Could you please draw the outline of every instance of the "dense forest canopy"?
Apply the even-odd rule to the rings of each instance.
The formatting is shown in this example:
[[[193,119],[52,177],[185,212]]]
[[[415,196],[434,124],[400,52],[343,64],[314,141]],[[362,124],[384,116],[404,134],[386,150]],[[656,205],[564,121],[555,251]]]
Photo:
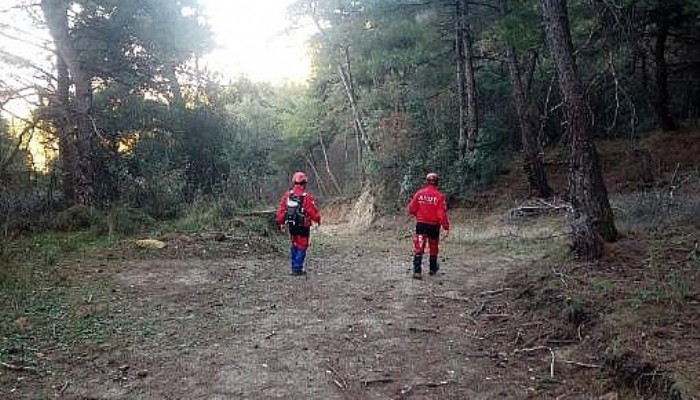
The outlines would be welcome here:
[[[307,84],[274,85],[241,79],[227,83],[199,67],[198,60],[214,47],[210,30],[196,0],[42,0],[38,2],[19,1],[5,12],[23,13],[46,38],[46,43],[32,43],[48,52],[48,63],[4,48],[0,53],[4,73],[0,80],[0,104],[6,112],[0,131],[0,219],[3,235],[40,229],[46,216],[78,206],[99,210],[136,209],[152,218],[173,217],[201,199],[226,209],[272,204],[294,170],[305,169],[321,199],[371,192],[380,212],[392,212],[401,207],[429,169],[441,173],[442,187],[455,203],[493,184],[494,178],[510,168],[524,168],[533,197],[561,196],[573,202],[578,249],[587,259],[599,257],[598,237],[614,239],[615,228],[593,143],[603,138],[635,138],[652,129],[671,131],[696,122],[700,116],[700,2],[696,0],[482,0],[297,0],[289,9],[289,29],[302,22],[315,24],[317,31],[308,44],[314,70]],[[561,160],[572,165],[568,187],[557,187],[548,182],[544,166],[548,154],[568,154]],[[30,164],[29,142],[55,151],[41,172]],[[8,105],[22,97],[34,103],[28,116],[11,115]],[[22,38],[22,31],[10,23],[1,26],[3,37]],[[16,79],[18,70],[30,71],[33,80]]]

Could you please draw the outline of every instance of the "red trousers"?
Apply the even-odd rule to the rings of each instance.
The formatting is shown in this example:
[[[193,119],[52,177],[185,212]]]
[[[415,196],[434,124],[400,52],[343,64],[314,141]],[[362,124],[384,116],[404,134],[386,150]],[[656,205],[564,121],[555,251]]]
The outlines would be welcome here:
[[[414,234],[413,239],[413,247],[414,255],[423,255],[425,251],[426,243],[429,248],[429,252],[430,256],[437,256],[439,252],[439,236],[436,238],[431,238],[426,234]]]
[[[308,236],[296,235],[292,234],[291,237],[291,241],[293,246],[297,248],[302,250],[306,250],[309,246],[309,241],[310,237]]]

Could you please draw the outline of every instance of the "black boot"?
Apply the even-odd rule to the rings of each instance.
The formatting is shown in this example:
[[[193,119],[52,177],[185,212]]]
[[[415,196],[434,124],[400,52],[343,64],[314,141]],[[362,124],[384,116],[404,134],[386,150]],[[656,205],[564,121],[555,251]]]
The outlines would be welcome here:
[[[414,255],[413,262],[413,278],[416,279],[421,279],[422,267],[422,254],[417,254],[419,255]]]
[[[430,256],[429,261],[429,267],[430,269],[429,273],[430,275],[434,275],[438,272],[439,268],[437,256]]]

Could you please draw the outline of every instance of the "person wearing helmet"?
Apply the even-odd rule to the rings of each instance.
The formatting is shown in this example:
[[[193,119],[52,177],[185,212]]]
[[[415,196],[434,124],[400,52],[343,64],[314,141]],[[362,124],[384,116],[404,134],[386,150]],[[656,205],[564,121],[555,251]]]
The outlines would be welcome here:
[[[293,187],[282,195],[276,216],[276,220],[282,231],[288,229],[291,241],[291,247],[290,252],[292,275],[305,275],[304,262],[309,245],[310,235],[310,228],[313,222],[321,225],[321,218],[320,213],[316,205],[315,197],[306,191],[307,178],[305,173],[301,172],[294,172],[292,179]]]
[[[446,238],[448,237],[450,228],[445,197],[437,188],[439,179],[437,173],[432,172],[426,175],[426,185],[415,193],[408,206],[408,211],[416,220],[416,226],[413,238],[413,278],[422,280],[422,258],[427,244],[429,248],[429,275],[435,275],[439,269],[438,260],[440,233],[440,228],[444,229]]]

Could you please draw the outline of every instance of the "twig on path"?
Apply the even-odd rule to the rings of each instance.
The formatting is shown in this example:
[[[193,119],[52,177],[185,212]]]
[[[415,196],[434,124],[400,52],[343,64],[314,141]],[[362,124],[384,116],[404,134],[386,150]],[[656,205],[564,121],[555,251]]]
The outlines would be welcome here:
[[[427,387],[431,388],[443,386],[450,384],[453,381],[442,381],[438,382],[425,382],[413,384],[408,386],[401,390],[399,399],[406,399],[414,389],[422,387]]]
[[[555,358],[555,354],[552,348],[545,346],[537,346],[535,347],[529,348],[517,349],[513,352],[514,354],[521,353],[532,352],[540,350],[547,350],[549,351],[551,355],[550,372],[550,378],[554,378],[554,370]]]
[[[500,289],[485,291],[478,294],[481,296],[496,295],[501,294],[507,291],[512,290],[512,288],[502,288]]]
[[[395,381],[395,379],[387,377],[387,378],[366,379],[360,381],[363,386],[370,386],[376,384],[380,384],[391,383]]]
[[[505,332],[509,329],[507,328],[498,328],[500,329],[495,329],[491,331],[487,332],[482,335],[483,337],[488,338],[489,336],[504,332]]]
[[[457,301],[471,302],[470,301],[472,300],[470,298],[461,296],[455,296],[439,295],[435,295],[434,297],[442,299]]]
[[[486,338],[481,336],[478,336],[474,333],[468,332],[470,331],[465,330],[465,332],[467,332],[471,338],[479,340],[486,340]]]
[[[277,334],[274,330],[273,331],[265,336],[264,339],[269,339]]]
[[[567,364],[574,365],[587,368],[603,368],[603,366],[602,365],[590,364],[567,360],[557,360],[560,362]]]
[[[62,386],[59,391],[59,394],[61,397],[68,388],[70,384],[70,381],[66,381]]]
[[[523,347],[527,347],[540,340],[540,339],[547,338],[547,341],[552,333],[550,332],[543,332],[529,339],[523,343]]]
[[[328,363],[326,365],[327,368],[326,373],[330,376],[332,381],[338,388],[342,390],[346,390],[347,388],[347,383],[345,379]]]
[[[486,303],[484,302],[482,302],[479,307],[471,311],[470,314],[473,316],[479,316],[480,313],[484,310]]]
[[[6,363],[4,362],[0,362],[0,366],[7,369],[15,371],[25,371],[34,373],[38,373],[37,369],[32,367],[20,365]]]
[[[435,328],[417,327],[409,327],[409,331],[414,332],[420,332],[433,333],[437,334],[440,333],[440,329],[439,328],[433,329]]]
[[[480,316],[487,318],[509,318],[513,316],[511,314],[497,313],[495,314],[483,314]]]
[[[554,267],[551,267],[552,271],[555,276],[558,276],[566,288],[568,288],[568,284],[564,278],[565,274],[562,272],[557,271]]]
[[[480,326],[480,323],[474,318],[470,315],[469,314],[465,314],[465,316],[473,322],[477,327]]]

